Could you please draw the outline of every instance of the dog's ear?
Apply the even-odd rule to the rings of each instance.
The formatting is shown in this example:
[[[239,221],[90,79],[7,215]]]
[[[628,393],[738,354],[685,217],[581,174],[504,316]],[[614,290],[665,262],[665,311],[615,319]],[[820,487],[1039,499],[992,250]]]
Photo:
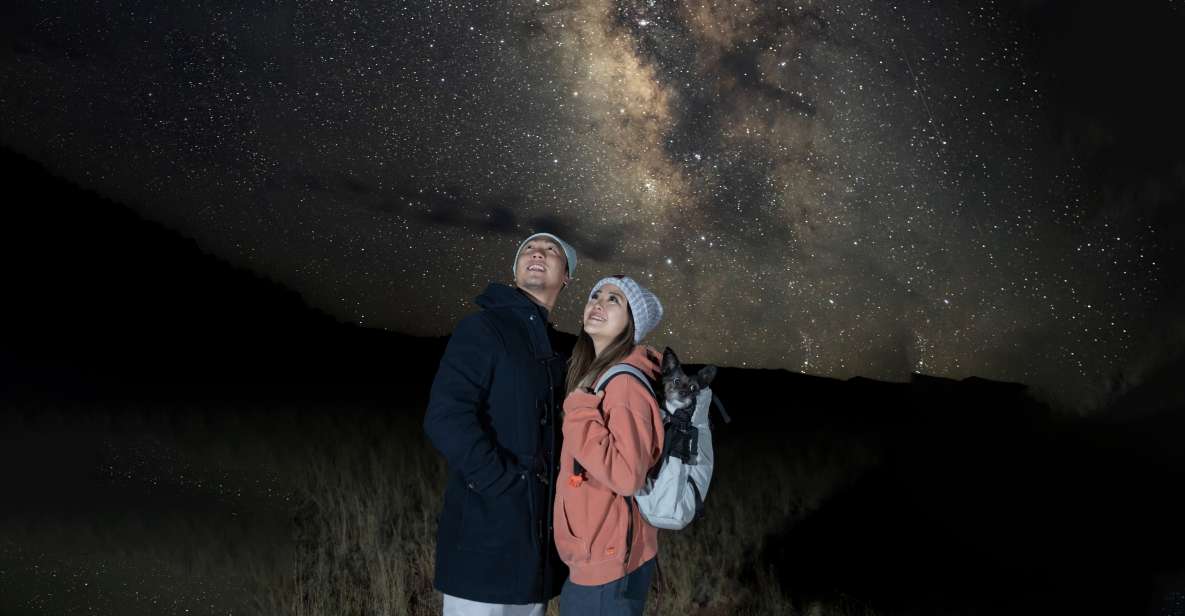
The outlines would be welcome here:
[[[680,370],[680,363],[674,352],[670,347],[666,347],[663,354],[661,370],[663,375],[668,375]]]
[[[712,381],[715,377],[717,372],[716,366],[712,365],[707,365],[700,370],[696,375],[695,378],[699,383],[701,388],[709,386]]]

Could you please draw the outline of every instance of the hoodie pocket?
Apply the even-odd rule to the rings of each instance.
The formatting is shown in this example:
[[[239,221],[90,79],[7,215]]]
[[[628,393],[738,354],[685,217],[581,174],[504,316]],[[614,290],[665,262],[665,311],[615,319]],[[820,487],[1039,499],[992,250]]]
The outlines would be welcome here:
[[[587,562],[589,558],[588,544],[577,534],[581,526],[581,521],[574,518],[574,511],[570,511],[575,503],[570,503],[561,491],[557,496],[555,506],[554,535],[557,551],[565,563],[576,563]]]
[[[595,534],[589,542],[590,563],[597,563],[612,560],[621,560],[625,553],[627,529],[629,521],[629,514],[626,508],[624,499],[619,495],[610,492],[605,495],[608,500],[603,501],[597,509],[595,522],[590,515],[590,521],[595,529]]]
[[[557,549],[565,563],[573,567],[622,558],[624,554],[627,517],[622,499],[608,490],[587,483],[581,487],[562,490],[555,505],[555,537]]]

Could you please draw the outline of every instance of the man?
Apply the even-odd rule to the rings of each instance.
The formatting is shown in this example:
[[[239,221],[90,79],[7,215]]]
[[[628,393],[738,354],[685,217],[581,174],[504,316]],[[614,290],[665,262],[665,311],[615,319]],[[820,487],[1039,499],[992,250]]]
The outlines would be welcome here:
[[[554,548],[551,515],[560,446],[560,421],[566,364],[576,337],[557,331],[548,319],[559,295],[575,272],[576,254],[568,244],[550,233],[536,233],[521,243],[514,259],[514,286],[493,283],[475,300],[482,310],[461,320],[447,345],[432,386],[424,428],[431,442],[447,460],[449,471],[437,536],[435,587],[444,594],[444,615],[542,616],[546,602],[557,595],[568,573]]]

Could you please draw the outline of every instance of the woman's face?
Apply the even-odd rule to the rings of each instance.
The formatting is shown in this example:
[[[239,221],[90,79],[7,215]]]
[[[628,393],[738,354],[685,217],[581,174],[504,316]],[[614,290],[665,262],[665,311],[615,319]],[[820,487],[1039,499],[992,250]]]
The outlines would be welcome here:
[[[599,343],[598,348],[613,341],[627,328],[629,318],[628,301],[626,297],[619,287],[613,284],[605,284],[593,293],[585,307],[583,315],[583,329],[595,343]]]

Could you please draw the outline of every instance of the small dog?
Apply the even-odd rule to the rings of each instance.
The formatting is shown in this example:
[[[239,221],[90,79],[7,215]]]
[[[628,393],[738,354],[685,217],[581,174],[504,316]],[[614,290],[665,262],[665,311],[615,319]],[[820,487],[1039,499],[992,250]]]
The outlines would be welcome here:
[[[694,463],[698,450],[699,430],[691,424],[700,392],[703,388],[708,387],[716,375],[717,369],[713,364],[705,366],[692,376],[688,376],[683,370],[682,365],[674,351],[668,347],[664,350],[661,368],[661,385],[663,392],[662,404],[664,412],[665,438],[664,451],[690,464]],[[713,398],[727,424],[730,420],[718,400],[713,394]],[[657,468],[652,470],[652,474],[656,472]]]
[[[677,416],[689,423],[700,391],[703,387],[708,387],[716,375],[717,369],[714,365],[706,365],[694,375],[689,377],[682,369],[682,365],[674,351],[669,346],[664,349],[661,365],[661,386],[663,393],[664,420]]]

